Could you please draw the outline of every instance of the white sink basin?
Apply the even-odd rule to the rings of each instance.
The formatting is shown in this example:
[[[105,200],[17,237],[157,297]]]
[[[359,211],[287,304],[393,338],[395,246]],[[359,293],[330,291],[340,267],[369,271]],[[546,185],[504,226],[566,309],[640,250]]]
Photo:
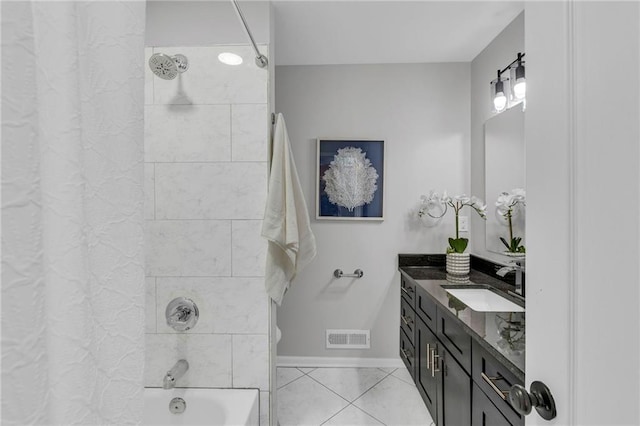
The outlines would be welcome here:
[[[449,293],[477,312],[523,312],[526,310],[518,305],[504,298],[490,290],[474,288],[475,289],[454,288],[456,289],[444,289]]]

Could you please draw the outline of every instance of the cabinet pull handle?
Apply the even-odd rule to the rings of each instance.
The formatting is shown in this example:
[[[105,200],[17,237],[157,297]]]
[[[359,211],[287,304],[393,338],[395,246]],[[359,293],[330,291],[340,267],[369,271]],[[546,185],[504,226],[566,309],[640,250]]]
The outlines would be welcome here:
[[[401,287],[401,292],[402,290],[405,294],[410,295],[410,293],[413,293],[413,289],[414,288],[410,287],[408,289],[404,287]]]
[[[426,364],[427,372],[430,368],[430,364],[431,360],[430,354],[431,348],[429,343],[427,343],[426,346],[426,351],[428,355],[427,356],[427,366]]]
[[[413,321],[409,318],[408,320],[407,317],[403,316],[401,316],[401,318],[405,324],[406,325],[410,327],[411,324],[413,324]]]
[[[435,377],[435,373],[438,372],[440,372],[440,369],[437,369],[436,364],[436,359],[438,359],[441,357],[440,356],[436,354],[436,350],[432,348],[431,353],[431,365],[432,377]]]
[[[408,361],[411,356],[412,358],[412,356],[409,352],[402,348],[401,347],[401,351],[404,356]]]
[[[507,395],[509,395],[509,391],[503,391],[501,390],[495,385],[494,380],[502,380],[502,376],[495,377],[491,377],[487,376],[484,372],[481,372],[481,376],[484,381],[489,384],[494,391],[504,400],[508,399],[507,398]]]

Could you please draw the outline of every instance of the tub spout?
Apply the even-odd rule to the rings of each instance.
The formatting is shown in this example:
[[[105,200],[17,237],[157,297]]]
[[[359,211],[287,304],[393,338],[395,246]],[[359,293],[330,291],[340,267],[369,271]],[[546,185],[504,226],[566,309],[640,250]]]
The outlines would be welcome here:
[[[175,381],[184,375],[188,369],[189,365],[187,361],[183,359],[177,361],[175,365],[168,371],[164,377],[163,382],[163,389],[171,389],[175,387]]]

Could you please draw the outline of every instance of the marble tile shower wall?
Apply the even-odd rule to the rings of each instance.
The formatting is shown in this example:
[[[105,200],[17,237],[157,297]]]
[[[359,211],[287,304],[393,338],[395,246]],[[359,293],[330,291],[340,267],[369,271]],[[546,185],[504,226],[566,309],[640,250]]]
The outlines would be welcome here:
[[[166,81],[153,76],[147,66],[145,94],[145,160],[147,297],[145,386],[161,387],[164,374],[180,357],[188,360],[190,368],[178,385],[188,387],[259,388],[261,392],[261,424],[268,424],[269,402],[269,304],[264,288],[264,263],[266,247],[260,236],[267,185],[268,105],[268,71],[255,67],[249,47],[218,47],[146,48],[147,59],[154,51],[169,54],[182,53],[189,58],[189,70],[174,80]],[[179,295],[195,300],[200,310],[200,319],[196,327],[185,333],[178,333],[166,325],[164,313],[168,302]],[[222,64],[216,59],[219,53],[231,50],[245,57],[245,63],[235,67]]]

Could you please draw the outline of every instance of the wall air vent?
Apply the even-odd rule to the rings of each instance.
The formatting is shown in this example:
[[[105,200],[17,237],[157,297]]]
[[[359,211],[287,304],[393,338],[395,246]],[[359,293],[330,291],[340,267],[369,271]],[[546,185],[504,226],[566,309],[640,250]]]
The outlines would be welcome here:
[[[370,349],[370,330],[355,330],[333,329],[326,329],[326,349]]]

